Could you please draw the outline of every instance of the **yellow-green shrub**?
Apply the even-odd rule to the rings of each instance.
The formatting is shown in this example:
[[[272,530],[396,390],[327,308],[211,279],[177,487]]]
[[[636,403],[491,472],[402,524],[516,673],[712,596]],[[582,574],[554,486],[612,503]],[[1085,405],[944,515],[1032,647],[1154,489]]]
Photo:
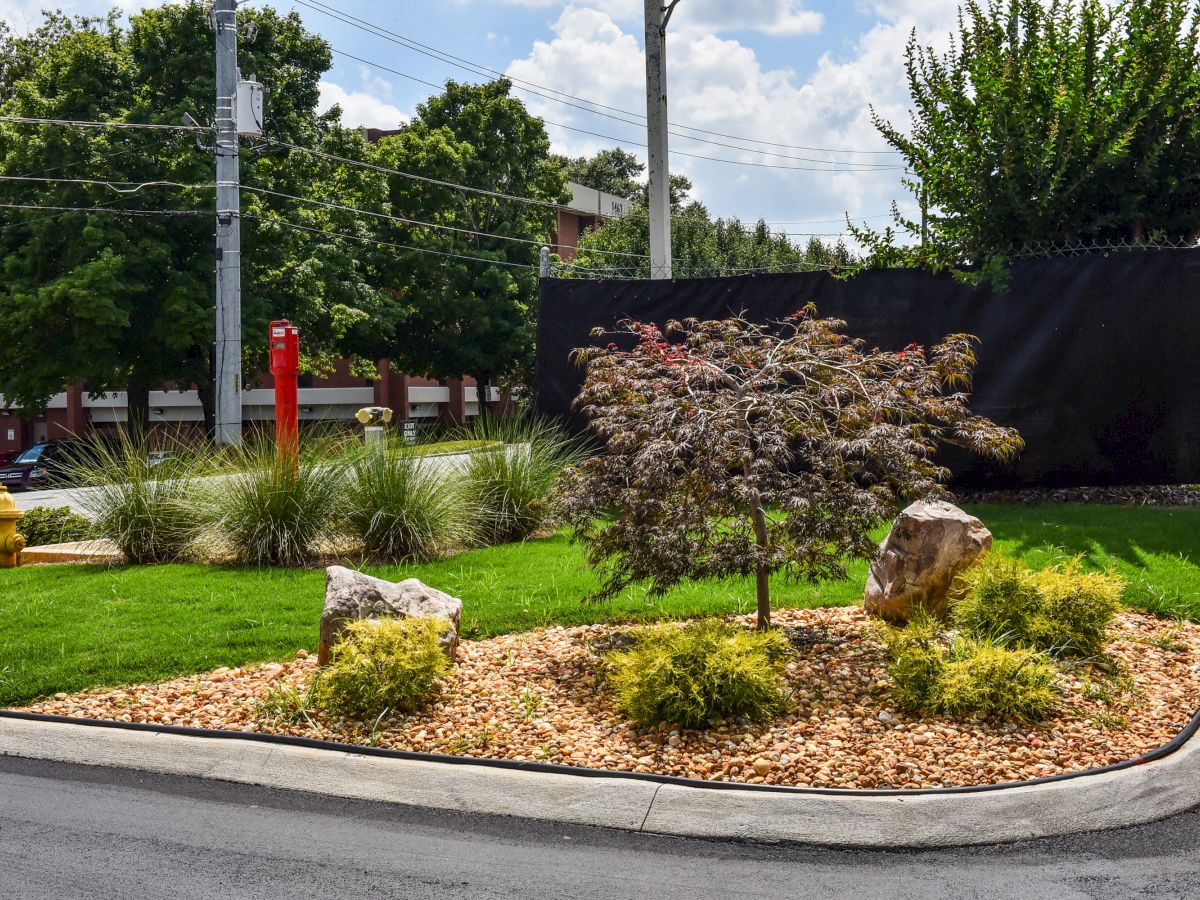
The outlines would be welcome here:
[[[716,620],[703,620],[684,625],[668,624],[643,628],[634,647],[610,656],[609,673],[618,708],[640,725],[670,723],[688,727],[703,727],[710,719],[736,716],[754,720],[780,713],[786,706],[783,678],[789,644],[779,631],[752,631]]]
[[[1078,558],[1058,567],[1039,572],[1037,578],[1043,602],[1043,613],[1035,623],[1034,644],[1058,655],[1092,656],[1098,653],[1105,641],[1107,630],[1120,606],[1120,599],[1125,586],[1125,580],[1113,572],[1081,572]]]
[[[332,663],[320,673],[315,700],[320,708],[336,716],[364,720],[377,718],[386,712],[413,712],[431,700],[440,680],[450,671],[450,663],[440,645],[441,637],[451,625],[443,619],[434,617],[414,617],[400,619],[360,620],[349,623],[333,650]]]
[[[1055,656],[1094,656],[1103,645],[1107,629],[1116,613],[1125,582],[1113,572],[1095,573],[1083,572],[1079,558],[1038,572],[1003,554],[990,554],[961,575],[951,609],[951,617],[957,629],[974,638],[991,640],[1003,645],[1046,651]]]
[[[892,660],[886,670],[894,682],[894,699],[901,708],[914,711],[932,710],[937,708],[942,676],[947,662],[945,649],[940,640],[940,627],[937,620],[921,609],[903,629],[887,627],[883,634]]]
[[[1033,722],[1043,719],[1052,711],[1055,698],[1053,686],[1058,673],[1047,654],[1027,649],[1002,646],[993,642],[960,638],[949,661],[942,672],[937,711],[953,717],[979,716]]]
[[[984,717],[1032,722],[1042,719],[1052,711],[1055,697],[1053,686],[1058,671],[1045,653],[1017,647],[1006,647],[992,640],[941,634],[939,625],[931,617],[914,618],[904,629],[890,628],[884,634],[892,661],[886,668],[894,683],[893,699],[902,708],[914,713],[941,714],[957,718]]]

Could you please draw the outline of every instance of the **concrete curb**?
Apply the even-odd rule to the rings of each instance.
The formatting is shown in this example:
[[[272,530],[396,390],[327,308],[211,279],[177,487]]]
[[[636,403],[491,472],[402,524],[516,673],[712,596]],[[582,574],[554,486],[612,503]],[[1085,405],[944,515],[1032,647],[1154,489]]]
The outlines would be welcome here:
[[[1128,826],[1156,820],[1200,806],[1200,732],[1167,757],[1134,767],[1044,783],[971,792],[874,797],[828,793],[735,791],[613,777],[574,775],[378,756],[219,737],[201,737],[54,722],[0,718],[0,755],[125,768],[470,813],[501,815],[699,838],[798,843],[861,848],[936,847],[997,843]]]

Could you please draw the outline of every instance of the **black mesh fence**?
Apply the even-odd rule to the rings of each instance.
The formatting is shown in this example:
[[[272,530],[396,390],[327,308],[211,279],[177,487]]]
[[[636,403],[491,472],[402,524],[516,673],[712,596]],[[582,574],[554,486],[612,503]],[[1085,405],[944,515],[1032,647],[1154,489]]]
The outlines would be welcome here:
[[[571,350],[597,341],[588,332],[627,317],[656,324],[683,317],[718,318],[738,311],[755,320],[781,319],[811,301],[820,315],[846,319],[848,333],[881,348],[898,349],[913,341],[928,346],[949,333],[968,332],[981,338],[972,409],[1002,424],[1018,428],[1028,448],[1016,464],[1000,467],[948,450],[943,458],[961,484],[1050,486],[1200,482],[1200,250],[1186,250],[1017,260],[1005,291],[966,285],[951,277],[910,270],[875,270],[842,280],[821,271],[689,279],[680,281],[545,279],[541,282],[535,393],[538,412],[584,426],[572,408],[583,374],[570,360]]]

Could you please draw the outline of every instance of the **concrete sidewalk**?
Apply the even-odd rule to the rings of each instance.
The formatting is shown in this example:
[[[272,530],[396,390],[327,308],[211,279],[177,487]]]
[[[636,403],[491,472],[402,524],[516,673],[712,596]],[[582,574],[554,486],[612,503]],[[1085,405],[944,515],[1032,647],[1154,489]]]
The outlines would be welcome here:
[[[499,815],[679,836],[867,848],[938,847],[1001,843],[1143,824],[1200,805],[1200,737],[1195,736],[1172,755],[1140,766],[1038,784],[955,793],[872,796],[815,791],[771,792],[712,788],[605,775],[588,776],[487,765],[385,757],[219,736],[190,736],[164,732],[0,717],[0,755],[149,771],[465,813]]]

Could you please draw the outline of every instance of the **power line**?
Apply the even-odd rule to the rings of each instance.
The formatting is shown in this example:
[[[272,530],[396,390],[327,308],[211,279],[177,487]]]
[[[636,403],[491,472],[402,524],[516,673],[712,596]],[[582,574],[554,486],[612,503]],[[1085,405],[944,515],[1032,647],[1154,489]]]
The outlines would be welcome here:
[[[815,224],[833,224],[845,222],[846,217],[834,219],[789,221],[773,221],[767,222],[764,224],[775,226]],[[865,219],[884,218],[890,218],[894,213],[890,212],[867,215],[854,215],[848,217],[855,220]],[[901,215],[919,212],[919,209],[913,208],[912,209],[900,210]]]
[[[130,147],[126,147],[113,152],[94,156],[88,159],[80,159],[60,165],[32,171],[23,174],[26,177],[40,175],[72,167],[81,164],[98,162],[115,158],[122,155],[125,155],[144,148]]]
[[[335,202],[297,196],[260,187],[242,184],[242,190],[320,206],[327,208],[356,213],[386,220],[439,231],[463,234],[470,236],[506,241],[538,246],[547,246],[547,241],[503,235],[413,219],[342,204]],[[597,253],[642,258],[649,258],[644,255],[619,251],[596,250]],[[564,248],[571,245],[551,243],[549,247]]]
[[[334,236],[369,244],[448,257],[516,268],[537,269],[537,264],[527,264],[432,249],[427,247],[389,242],[338,231],[316,228],[302,225],[283,219],[246,214],[241,218],[281,225],[296,230],[316,234]]]
[[[902,165],[866,163],[858,163],[850,161],[824,160],[812,157],[796,156],[700,138],[668,130],[671,135],[698,142],[766,156],[772,156],[795,161],[825,163],[831,166],[849,166],[854,168],[844,171],[863,172],[904,169]],[[438,89],[445,87],[393,68],[332,47],[332,52],[371,67]],[[642,146],[637,140],[605,134],[539,117],[547,125],[590,136],[602,138],[623,145]],[[671,149],[670,154],[698,159],[737,165],[766,165],[695,154]],[[838,173],[844,170],[776,165],[772,168]],[[641,125],[630,121],[628,124]]]
[[[385,174],[395,175],[456,190],[514,202],[518,202],[553,209],[564,208],[562,204],[461,185],[455,183],[394,169],[363,161],[357,160],[283,141],[268,138],[269,143],[311,154],[317,157]],[[753,231],[755,225],[743,225],[743,231]],[[681,221],[683,217],[675,216],[676,221]],[[432,225],[429,227],[446,227]]]
[[[199,189],[214,188],[215,184],[187,184],[170,181],[150,181],[146,182],[124,181],[111,181],[100,179],[51,178],[43,177],[0,175],[0,181],[44,183],[61,183],[105,186],[120,194],[132,194],[149,187],[171,187],[185,189]],[[130,188],[122,189],[116,185],[134,185]]]
[[[101,121],[11,116],[0,115],[0,121],[15,124],[53,125],[70,127],[157,130],[184,132],[207,132],[212,130],[202,126],[175,125],[167,124]]]
[[[415,40],[314,0],[293,0],[293,2],[421,54],[484,77],[505,78],[520,90],[597,115],[644,127],[645,115],[580,97],[506,74]],[[843,149],[787,144],[719,132],[678,123],[668,124],[691,131],[748,143],[792,149],[832,153],[859,154],[897,154],[896,150],[873,150]],[[611,114],[611,112],[633,117],[634,122]],[[702,138],[681,135],[699,141],[712,142]],[[748,148],[738,148],[751,152],[763,152]],[[581,102],[597,109],[580,106]],[[541,91],[558,96],[551,96]]]
[[[151,217],[155,216],[175,218],[186,217],[205,217],[211,215],[211,211],[181,210],[136,210],[98,206],[89,207],[24,204],[0,203],[0,208],[11,209],[36,210],[58,211],[64,213],[74,212],[105,213],[134,216],[144,216]]]
[[[528,204],[550,209],[562,208],[562,204],[468,186],[390,168],[275,139],[268,139],[268,143],[307,153],[316,157],[386,174],[399,176],[447,188],[497,199]],[[376,213],[352,207],[272,192],[267,189],[246,187],[247,189],[276,194],[287,199],[340,207],[345,210],[390,218],[410,224],[450,231],[456,231],[505,240],[542,244],[541,242],[461,229]],[[115,190],[117,184],[136,184],[135,190],[152,185],[172,186],[188,189],[200,189],[215,186],[204,184],[189,185],[176,182],[138,182],[105,181],[97,179],[44,179],[31,176],[0,176],[4,179],[18,181],[55,181],[106,185]],[[20,117],[23,123],[45,124],[66,127],[123,126],[197,130],[191,126],[155,126],[142,123],[104,123],[81,120],[51,119],[35,119]],[[67,211],[81,210],[85,208],[28,206],[11,208],[52,208]],[[598,250],[594,252],[638,257],[638,254]],[[0,120],[10,120],[14,118],[0,116]],[[568,245],[555,244],[559,249]]]
[[[319,150],[275,139],[267,138],[269,144],[307,153],[316,157],[386,174],[398,176],[456,190],[508,201],[519,202],[551,209],[561,208],[561,203],[540,200],[462,185],[430,177],[397,170],[360,160],[356,160]]]

